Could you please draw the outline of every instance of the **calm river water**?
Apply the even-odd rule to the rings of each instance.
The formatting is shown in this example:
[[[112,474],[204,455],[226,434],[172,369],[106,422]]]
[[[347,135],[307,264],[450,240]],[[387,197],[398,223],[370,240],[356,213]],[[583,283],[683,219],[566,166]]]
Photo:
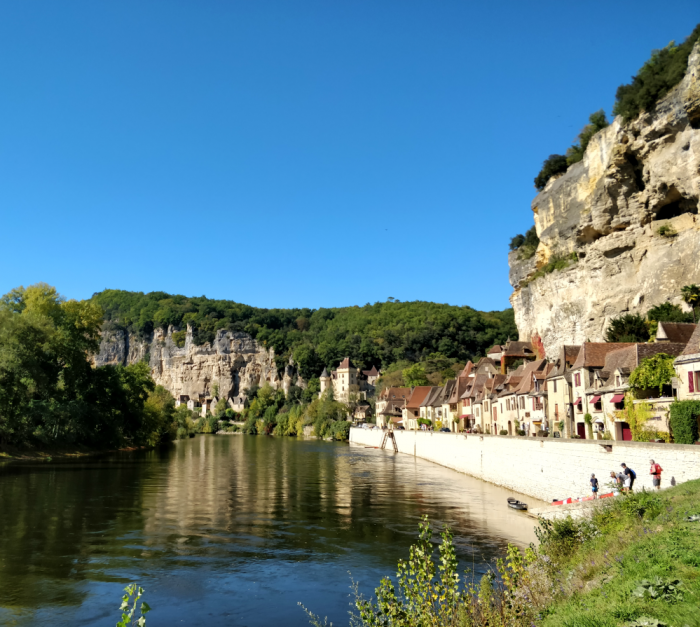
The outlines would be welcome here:
[[[148,617],[150,627],[177,625],[238,626],[308,625],[298,601],[339,626],[348,624],[350,573],[365,594],[371,593],[383,575],[395,575],[397,560],[407,557],[421,517],[427,514],[438,529],[447,524],[453,529],[463,570],[480,575],[494,559],[504,554],[508,542],[525,545],[534,540],[532,520],[506,507],[506,497],[513,493],[409,456],[338,443],[255,436],[199,436],[156,451],[126,453],[80,461],[0,465],[0,625],[115,626],[122,591],[126,582],[137,581],[146,589],[146,599],[154,609]]]

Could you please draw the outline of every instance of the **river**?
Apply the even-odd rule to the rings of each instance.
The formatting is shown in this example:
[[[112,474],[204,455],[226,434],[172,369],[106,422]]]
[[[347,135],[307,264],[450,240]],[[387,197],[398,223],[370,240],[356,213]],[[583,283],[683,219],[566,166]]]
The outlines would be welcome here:
[[[5,464],[0,467],[0,625],[115,626],[123,586],[130,581],[139,581],[153,610],[148,616],[148,626],[299,626],[308,624],[298,601],[339,626],[348,625],[351,574],[363,593],[370,594],[383,575],[395,575],[397,560],[407,557],[421,517],[427,514],[438,532],[444,524],[452,527],[462,570],[480,576],[496,558],[504,555],[508,542],[523,546],[534,540],[533,520],[506,507],[508,491],[413,457],[381,450],[313,440],[235,435],[231,436],[199,436],[157,450],[121,453],[87,459]]]

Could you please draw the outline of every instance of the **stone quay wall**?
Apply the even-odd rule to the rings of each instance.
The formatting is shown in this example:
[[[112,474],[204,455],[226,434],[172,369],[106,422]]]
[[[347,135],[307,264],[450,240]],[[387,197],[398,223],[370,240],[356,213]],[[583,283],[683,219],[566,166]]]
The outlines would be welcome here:
[[[700,478],[700,446],[692,445],[523,437],[412,431],[393,431],[399,453],[413,455],[497,485],[547,501],[590,495],[589,479],[593,472],[600,481],[601,492],[605,493],[611,470],[619,473],[621,462],[625,463],[637,473],[634,490],[652,489],[652,481],[649,472],[649,460],[653,459],[663,467],[662,487]],[[372,447],[381,447],[385,432],[377,429],[350,428],[350,444]],[[393,451],[392,441],[388,438],[385,447],[387,451]]]

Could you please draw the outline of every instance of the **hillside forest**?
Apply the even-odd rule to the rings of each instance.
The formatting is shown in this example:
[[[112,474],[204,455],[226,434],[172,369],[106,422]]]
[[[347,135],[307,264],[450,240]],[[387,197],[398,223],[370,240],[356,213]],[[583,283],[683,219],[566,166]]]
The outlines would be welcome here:
[[[421,361],[440,364],[441,368],[479,358],[494,344],[519,337],[512,310],[481,312],[468,307],[418,301],[400,302],[394,299],[362,306],[312,309],[261,309],[231,301],[167,294],[163,292],[140,293],[117,290],[106,290],[94,295],[90,301],[104,310],[105,328],[121,328],[145,340],[149,338],[155,328],[175,327],[174,340],[184,345],[187,326],[192,327],[194,343],[200,345],[212,341],[219,330],[247,332],[265,347],[274,349],[277,365],[280,371],[292,356],[302,377],[307,381],[320,375],[324,367],[333,370],[346,355],[361,370],[374,366],[385,370],[403,368]]]

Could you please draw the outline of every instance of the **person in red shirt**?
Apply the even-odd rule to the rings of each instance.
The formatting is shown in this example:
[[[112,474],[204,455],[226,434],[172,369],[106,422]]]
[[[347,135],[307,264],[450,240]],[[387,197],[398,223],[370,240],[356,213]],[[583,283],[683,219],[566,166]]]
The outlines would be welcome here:
[[[660,465],[652,459],[650,461],[651,466],[650,469],[650,473],[652,476],[652,482],[654,487],[658,490],[660,490],[661,474],[663,470]]]

